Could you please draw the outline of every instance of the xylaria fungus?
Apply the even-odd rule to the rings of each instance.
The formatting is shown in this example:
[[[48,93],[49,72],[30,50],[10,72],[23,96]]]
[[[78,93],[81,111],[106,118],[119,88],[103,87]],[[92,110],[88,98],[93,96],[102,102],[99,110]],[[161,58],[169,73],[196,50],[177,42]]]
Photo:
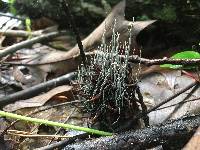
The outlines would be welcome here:
[[[102,44],[98,48],[99,53],[97,53],[91,61],[91,63],[86,69],[83,65],[79,69],[78,76],[78,80],[80,87],[79,97],[81,100],[85,100],[84,105],[85,110],[90,113],[92,122],[94,124],[98,122],[101,129],[106,130],[112,131],[116,131],[118,126],[124,124],[132,119],[135,113],[139,111],[139,109],[137,101],[137,97],[135,96],[136,82],[136,78],[134,78],[132,74],[132,70],[129,65],[128,60],[130,50],[131,40],[130,38],[128,41],[129,42],[119,43],[120,34],[115,32],[115,30],[113,27],[113,33],[111,42],[107,44],[105,40],[105,35],[102,39]],[[125,55],[125,59],[123,61],[120,57],[120,53],[121,54]],[[131,34],[131,31],[129,33]],[[131,35],[129,37],[131,38]]]

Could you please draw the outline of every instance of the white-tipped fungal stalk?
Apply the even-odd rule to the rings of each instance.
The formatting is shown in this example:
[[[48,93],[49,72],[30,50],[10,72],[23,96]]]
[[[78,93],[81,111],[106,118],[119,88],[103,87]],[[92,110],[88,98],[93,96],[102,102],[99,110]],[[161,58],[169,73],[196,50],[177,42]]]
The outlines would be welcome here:
[[[81,91],[79,95],[81,99],[82,98],[86,99],[84,104],[87,111],[92,113],[94,116],[98,112],[102,113],[106,113],[111,108],[118,111],[119,116],[122,111],[127,109],[128,106],[131,102],[135,104],[136,103],[132,93],[135,91],[134,86],[126,86],[129,84],[133,84],[136,82],[129,78],[131,73],[131,69],[129,67],[128,60],[130,51],[131,37],[131,28],[130,31],[130,37],[127,42],[123,43],[119,43],[120,34],[115,32],[115,30],[113,27],[113,33],[112,38],[110,43],[106,43],[105,38],[105,33],[102,39],[102,44],[98,48],[99,53],[96,53],[91,61],[91,65],[86,68],[82,65],[79,69],[78,76]],[[125,55],[123,61],[120,56],[121,54]]]

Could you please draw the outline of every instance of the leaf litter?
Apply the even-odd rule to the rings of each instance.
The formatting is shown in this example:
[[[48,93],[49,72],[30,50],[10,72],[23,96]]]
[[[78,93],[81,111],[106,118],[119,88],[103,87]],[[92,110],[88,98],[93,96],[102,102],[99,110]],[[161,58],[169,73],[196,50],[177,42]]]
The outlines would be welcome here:
[[[35,76],[36,81],[34,85],[49,79],[47,77],[51,72],[56,73],[51,76],[53,77],[68,72],[76,68],[78,63],[74,65],[74,60],[70,61],[63,62],[59,60],[70,60],[74,55],[78,54],[78,47],[76,46],[72,48],[69,52],[61,52],[44,45],[40,45],[31,49],[26,49],[27,53],[24,58],[20,53],[19,56],[22,60],[22,64],[29,64],[31,65],[26,67],[30,70],[30,74]],[[186,75],[182,75],[179,70],[175,70],[166,72],[160,71],[149,73],[138,83],[146,105],[150,108],[154,106],[160,102],[181,89],[186,86],[194,80]],[[24,115],[29,113],[32,111],[37,110],[37,107],[42,106],[48,103],[57,96],[59,95],[67,97],[71,100],[72,94],[72,90],[73,86],[69,85],[65,85],[53,89],[47,92],[27,100],[22,100],[4,107],[4,110],[9,111],[15,111]],[[185,103],[174,113],[176,106],[166,107],[180,102],[188,95],[189,91],[176,98],[172,101],[162,106],[168,108],[161,109],[150,113],[149,116],[151,125],[154,124],[162,123],[167,120],[170,119],[178,118],[187,114],[194,114],[199,113],[200,101],[197,100]],[[49,120],[53,120],[63,122],[65,117],[69,116],[72,106],[62,106],[58,109],[54,108],[34,115],[39,118],[44,118]],[[84,47],[90,50],[94,50],[96,47],[96,43],[101,43],[101,37],[103,33],[104,29],[104,22],[98,28],[83,41]],[[83,114],[77,110],[69,118],[68,122],[72,124],[77,124],[83,126],[87,126],[87,114]],[[132,26],[136,28],[133,39],[145,28],[149,25],[155,21],[149,22],[135,22]],[[39,141],[31,141],[30,138],[23,140],[24,143],[28,140],[28,144],[21,144],[22,147],[34,143],[34,147],[42,146],[48,143],[48,141],[43,142]],[[18,74],[7,73],[7,76],[13,76],[17,82],[19,82],[24,85],[23,89],[31,85],[19,79],[21,72],[16,73]],[[199,92],[200,94],[199,87],[192,95],[189,99],[200,98]],[[120,18],[122,24],[127,21],[121,16],[117,16],[113,17],[111,13],[109,20]],[[15,127],[19,130],[21,129],[32,130],[34,126],[24,127],[19,127],[19,125]],[[36,55],[32,56],[24,61],[23,59],[29,57],[33,50],[36,51]],[[119,31],[124,31],[122,30],[130,24],[126,24],[123,28],[118,28]],[[112,33],[107,33],[108,40],[111,37]],[[69,65],[72,65],[72,69],[68,68]],[[36,132],[39,126],[35,126]],[[121,11],[116,13],[121,13],[122,9]],[[96,34],[99,37],[95,37]],[[110,28],[106,29],[109,31]],[[40,49],[38,54],[38,49]],[[59,103],[58,101],[55,103]]]

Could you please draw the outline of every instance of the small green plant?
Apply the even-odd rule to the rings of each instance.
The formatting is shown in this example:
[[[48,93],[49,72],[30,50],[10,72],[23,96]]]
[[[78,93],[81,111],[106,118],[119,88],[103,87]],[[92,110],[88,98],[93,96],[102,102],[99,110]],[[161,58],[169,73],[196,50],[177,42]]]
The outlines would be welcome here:
[[[82,127],[77,126],[68,124],[60,123],[46,120],[42,119],[33,118],[19,115],[7,112],[1,111],[0,112],[0,116],[8,118],[16,119],[18,120],[30,122],[37,124],[43,124],[56,127],[61,127],[67,129],[71,129],[75,130],[82,131],[89,133],[94,134],[105,136],[111,136],[112,134],[112,133],[101,131],[93,129]]]
[[[29,34],[29,38],[31,38],[31,30],[32,32],[31,27],[31,19],[28,17],[26,17],[25,22],[26,30]]]
[[[9,5],[9,9],[12,14],[16,15],[16,8],[15,10],[14,4],[15,0],[8,0]]]
[[[171,58],[174,59],[200,59],[200,54],[198,52],[192,51],[184,51],[179,53],[178,53],[172,56]],[[179,69],[181,68],[186,69],[193,69],[197,67],[195,66],[190,66],[192,65],[188,66],[179,65],[167,64],[163,64],[165,65],[160,65],[160,67],[164,68]]]

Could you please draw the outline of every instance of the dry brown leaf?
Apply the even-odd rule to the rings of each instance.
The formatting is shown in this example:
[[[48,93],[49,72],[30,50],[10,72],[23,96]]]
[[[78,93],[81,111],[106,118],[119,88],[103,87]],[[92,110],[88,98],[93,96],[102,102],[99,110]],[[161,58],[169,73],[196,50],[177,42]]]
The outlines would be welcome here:
[[[6,111],[10,112],[20,109],[30,107],[37,107],[42,106],[49,100],[55,96],[59,95],[57,94],[62,94],[66,96],[69,96],[70,97],[72,93],[71,94],[72,86],[64,85],[65,86],[60,86],[53,89],[49,91],[48,92],[38,96],[25,100],[18,101],[13,104],[10,104],[8,105],[3,108],[5,112]]]
[[[125,20],[124,13],[125,15],[124,9],[125,11],[125,1],[122,1],[115,6],[112,11],[98,27],[87,37],[82,41],[84,49],[86,52],[95,50],[98,46],[101,43],[103,34],[105,33],[106,41],[110,40],[112,36],[112,30],[115,24],[115,31],[119,33],[120,33],[120,37],[119,41],[123,43],[123,42],[128,40],[129,36],[129,29],[131,25],[132,27],[132,43],[131,47],[132,51],[133,49],[138,47],[136,40],[136,36],[145,28],[151,24],[155,22],[155,20],[145,21],[136,21],[134,22]],[[28,62],[30,71],[34,73],[35,73],[36,78],[38,78],[42,80],[45,80],[48,73],[54,73],[56,77],[57,76],[63,74],[68,73],[77,69],[80,60],[73,57],[79,55],[79,49],[77,45],[76,46],[67,52],[57,51],[48,53],[48,54],[42,56],[38,56],[38,58],[34,58],[33,60]]]

